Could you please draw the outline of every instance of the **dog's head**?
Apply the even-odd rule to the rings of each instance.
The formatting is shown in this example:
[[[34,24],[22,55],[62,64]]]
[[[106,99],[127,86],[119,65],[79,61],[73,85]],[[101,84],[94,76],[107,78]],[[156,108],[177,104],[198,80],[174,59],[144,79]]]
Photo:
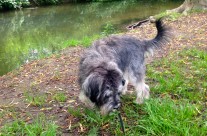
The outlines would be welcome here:
[[[115,109],[117,109],[119,108],[121,104],[120,100],[120,96],[122,92],[123,88],[125,84],[125,80],[123,79],[123,75],[121,71],[116,67],[110,67],[106,65],[103,65],[103,66],[95,68],[86,79],[83,84],[82,87],[86,96],[90,99],[91,102],[95,103],[96,106],[100,108],[102,114],[107,114]]]

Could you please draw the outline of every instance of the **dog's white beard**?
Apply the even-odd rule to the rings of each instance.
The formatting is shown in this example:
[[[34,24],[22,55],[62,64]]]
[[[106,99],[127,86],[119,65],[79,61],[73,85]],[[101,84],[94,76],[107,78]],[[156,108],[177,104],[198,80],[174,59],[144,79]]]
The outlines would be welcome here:
[[[81,102],[85,103],[86,106],[90,108],[94,108],[95,104],[91,102],[91,100],[83,93],[85,92],[81,92],[79,96],[79,98],[81,101]]]
[[[100,109],[101,114],[104,115],[108,114],[113,108],[113,104],[112,106],[109,102],[109,104],[104,104]]]

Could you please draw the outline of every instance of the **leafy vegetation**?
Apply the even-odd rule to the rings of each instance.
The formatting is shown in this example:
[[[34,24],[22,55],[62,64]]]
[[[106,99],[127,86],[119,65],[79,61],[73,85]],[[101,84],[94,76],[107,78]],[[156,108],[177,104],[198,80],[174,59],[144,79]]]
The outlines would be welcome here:
[[[29,0],[0,0],[0,10],[5,10],[20,9],[26,7],[32,6],[31,5],[31,4]],[[32,1],[37,5],[52,5],[57,4],[61,2],[61,0],[34,0],[36,1]]]
[[[40,5],[54,5],[62,2],[60,1],[62,0],[37,0],[37,3]]]
[[[147,77],[148,77],[147,81],[151,86],[151,98],[142,105],[138,105],[134,103],[135,97],[134,95],[127,95],[122,98],[123,103],[122,108],[120,111],[123,117],[126,133],[126,135],[189,135],[196,136],[198,135],[203,136],[207,135],[207,123],[206,119],[207,113],[205,101],[207,85],[205,81],[207,76],[206,68],[207,70],[207,56],[206,52],[195,48],[185,49],[177,53],[170,55],[171,56],[154,62],[148,66]],[[75,110],[69,109],[69,112],[74,116],[80,119],[79,125],[73,125],[76,126],[81,126],[83,131],[82,133],[86,133],[90,135],[95,135],[107,132],[112,135],[123,135],[122,130],[121,132],[118,116],[118,111],[108,116],[102,116],[96,111],[85,109],[82,115],[81,110]]]
[[[104,36],[107,36],[111,34],[117,33],[117,31],[113,25],[114,24],[108,23],[104,26],[102,33],[100,33]]]
[[[19,9],[23,7],[28,7],[30,4],[29,0],[0,0],[0,10],[8,10],[15,9]]]

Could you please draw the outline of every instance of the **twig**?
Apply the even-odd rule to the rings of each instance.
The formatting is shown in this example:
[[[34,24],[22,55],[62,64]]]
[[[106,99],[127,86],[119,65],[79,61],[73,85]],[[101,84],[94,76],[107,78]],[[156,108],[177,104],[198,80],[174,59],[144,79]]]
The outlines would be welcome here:
[[[130,30],[142,25],[142,24],[147,22],[151,20],[149,18],[144,20],[143,20],[131,25],[130,25],[125,28],[129,29],[130,29]]]
[[[157,20],[153,17],[155,16],[150,16],[150,17],[144,20],[142,20],[134,24],[127,26],[126,28],[130,30],[131,29],[133,29],[140,26],[144,23],[149,22],[153,23]]]

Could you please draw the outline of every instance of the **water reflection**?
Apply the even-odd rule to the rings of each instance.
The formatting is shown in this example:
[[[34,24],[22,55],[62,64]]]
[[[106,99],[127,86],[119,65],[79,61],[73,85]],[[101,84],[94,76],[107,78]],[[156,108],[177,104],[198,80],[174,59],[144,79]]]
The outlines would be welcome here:
[[[144,1],[145,2],[137,2],[134,0],[129,0],[125,1],[122,1],[106,3],[99,3],[99,2],[83,4],[69,4],[55,7],[50,7],[31,9],[24,9],[21,11],[14,11],[0,14],[0,76],[18,67],[22,64],[29,61],[55,52],[66,46],[64,43],[69,39],[81,39],[86,36],[91,36],[96,34],[100,34],[106,24],[109,22],[116,26],[120,26],[125,23],[129,23],[154,14],[158,13],[162,11],[176,7],[181,3],[179,2],[168,2],[152,3]]]

